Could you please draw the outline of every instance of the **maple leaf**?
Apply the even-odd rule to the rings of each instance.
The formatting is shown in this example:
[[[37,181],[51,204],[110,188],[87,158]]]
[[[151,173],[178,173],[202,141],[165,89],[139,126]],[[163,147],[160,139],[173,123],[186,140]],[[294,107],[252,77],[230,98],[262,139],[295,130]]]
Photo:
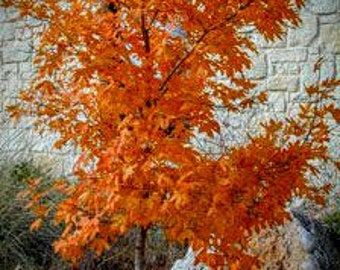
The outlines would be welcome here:
[[[39,218],[35,220],[30,226],[30,230],[33,231],[37,230],[42,226],[43,220],[44,219]]]

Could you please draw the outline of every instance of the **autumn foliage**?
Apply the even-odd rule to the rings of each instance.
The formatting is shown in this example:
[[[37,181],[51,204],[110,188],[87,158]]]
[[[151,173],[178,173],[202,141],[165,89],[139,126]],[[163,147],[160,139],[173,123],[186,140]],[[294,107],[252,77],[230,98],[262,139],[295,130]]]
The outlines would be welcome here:
[[[240,31],[251,24],[268,41],[283,37],[287,25],[297,26],[300,21],[297,10],[303,5],[303,0],[166,0],[67,1],[47,0],[3,0],[4,6],[13,6],[19,9],[22,16],[30,16],[45,22],[34,60],[37,70],[29,88],[20,92],[21,105],[7,107],[13,117],[35,116],[35,125],[40,130],[50,130],[61,135],[53,147],[60,148],[68,144],[75,145],[80,153],[74,172],[78,179],[75,183],[57,182],[53,188],[66,196],[58,205],[55,214],[55,221],[66,225],[63,234],[55,243],[55,250],[62,256],[76,263],[86,251],[91,250],[99,254],[120,236],[136,225],[145,229],[156,224],[163,228],[169,240],[188,241],[195,250],[203,250],[198,258],[214,268],[227,263],[235,269],[249,269],[257,263],[249,253],[248,238],[254,230],[282,223],[288,216],[284,206],[294,196],[303,196],[320,201],[322,187],[311,187],[306,178],[306,172],[318,173],[311,161],[316,159],[328,161],[329,121],[325,118],[331,116],[339,123],[339,109],[333,103],[335,89],[340,82],[332,79],[307,87],[308,101],[300,106],[300,113],[283,121],[270,121],[262,124],[260,133],[249,138],[249,142],[241,146],[236,146],[214,159],[193,148],[189,141],[200,131],[211,137],[221,129],[214,116],[214,108],[217,99],[229,112],[240,113],[266,101],[266,92],[254,92],[255,83],[244,77],[244,71],[252,67],[249,52],[257,52],[255,44]],[[34,192],[39,182],[32,182],[29,192],[32,208],[41,219],[50,210],[39,203],[50,190]],[[217,71],[227,77],[227,83],[216,79]],[[32,227],[38,227],[42,220],[38,219]]]

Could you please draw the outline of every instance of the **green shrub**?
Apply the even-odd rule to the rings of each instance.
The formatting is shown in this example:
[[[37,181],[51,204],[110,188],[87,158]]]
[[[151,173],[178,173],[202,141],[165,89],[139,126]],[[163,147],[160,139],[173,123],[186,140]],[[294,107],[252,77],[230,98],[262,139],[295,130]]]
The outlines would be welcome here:
[[[49,172],[38,167],[34,166],[32,162],[23,162],[13,165],[9,163],[0,165],[0,269],[4,269],[8,270],[15,269],[66,269],[66,264],[61,261],[53,252],[52,244],[55,238],[60,234],[61,228],[53,226],[51,219],[48,219],[41,229],[36,232],[31,232],[29,228],[34,218],[33,214],[26,209],[24,201],[17,198],[18,193],[26,188],[26,180],[33,178],[41,178],[47,184],[51,184],[53,180]],[[53,203],[53,198],[48,199]]]
[[[334,233],[338,236],[338,237],[340,241],[340,209],[335,212],[331,214],[329,214],[325,217],[325,221]]]

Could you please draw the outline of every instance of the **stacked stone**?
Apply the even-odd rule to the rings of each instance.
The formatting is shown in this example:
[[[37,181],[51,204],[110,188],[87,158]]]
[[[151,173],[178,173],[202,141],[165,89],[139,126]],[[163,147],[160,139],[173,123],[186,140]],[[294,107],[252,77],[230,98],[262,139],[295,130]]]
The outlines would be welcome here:
[[[18,123],[11,120],[5,110],[6,106],[18,102],[16,97],[21,88],[26,87],[34,72],[32,64],[32,60],[34,53],[33,49],[43,26],[41,22],[31,19],[20,19],[15,9],[6,9],[0,8],[0,162],[10,161],[11,162],[32,159],[37,163],[52,163],[54,171],[58,174],[69,175],[71,172],[74,156],[69,150],[57,151],[52,149],[53,143],[57,137],[53,134],[46,134],[40,135],[34,132],[30,119],[24,119]]]
[[[260,86],[268,89],[270,94],[269,99],[274,104],[273,109],[276,112],[287,112],[293,102],[300,102],[299,95],[303,90],[305,86],[316,81],[327,78],[333,78],[340,70],[340,1],[336,0],[306,0],[306,6],[301,12],[302,25],[296,29],[290,27],[285,38],[274,43],[268,43],[255,33],[251,33],[252,39],[260,46],[260,51],[259,56],[255,58],[255,69],[248,73],[249,77],[258,81]],[[314,74],[313,69],[315,63],[321,56],[324,62],[319,73]]]

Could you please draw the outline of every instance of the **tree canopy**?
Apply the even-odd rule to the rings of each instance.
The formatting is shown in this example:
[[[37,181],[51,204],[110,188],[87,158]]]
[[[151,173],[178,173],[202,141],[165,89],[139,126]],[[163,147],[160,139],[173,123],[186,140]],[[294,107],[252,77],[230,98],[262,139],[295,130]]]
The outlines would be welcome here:
[[[3,6],[19,8],[21,16],[28,16],[44,21],[44,26],[33,60],[38,70],[29,87],[19,94],[20,104],[7,107],[13,117],[34,116],[37,129],[55,131],[61,137],[53,146],[59,149],[69,143],[75,145],[81,153],[74,170],[78,180],[74,183],[59,181],[48,191],[36,192],[37,181],[31,182],[30,203],[37,215],[43,217],[50,210],[39,202],[53,189],[65,194],[65,198],[56,206],[55,221],[66,225],[63,234],[55,243],[55,248],[63,257],[76,263],[86,251],[91,250],[99,254],[120,236],[136,225],[145,228],[155,224],[161,226],[170,240],[190,243],[194,250],[202,250],[198,258],[214,268],[227,263],[235,269],[248,269],[257,262],[249,252],[248,238],[254,230],[281,223],[289,216],[285,209],[286,203],[294,196],[305,196],[317,200],[322,198],[319,188],[311,186],[306,179],[306,172],[318,173],[311,160],[331,160],[327,148],[329,136],[328,116],[333,116],[339,124],[339,110],[333,101],[339,81],[330,79],[306,88],[309,102],[302,104],[298,115],[285,121],[272,120],[262,125],[262,132],[250,138],[247,144],[234,147],[215,160],[201,153],[189,143],[198,131],[212,137],[221,129],[214,115],[214,107],[217,99],[229,112],[240,113],[266,100],[266,92],[254,92],[255,83],[245,77],[244,72],[253,66],[249,53],[258,51],[255,45],[241,30],[252,25],[268,42],[283,37],[287,25],[298,26],[300,21],[298,13],[304,1],[300,0],[169,0],[165,1],[155,0],[74,0],[70,1],[44,0],[3,0]],[[226,77],[226,81],[216,80],[217,71]],[[32,225],[39,228],[40,218]]]

